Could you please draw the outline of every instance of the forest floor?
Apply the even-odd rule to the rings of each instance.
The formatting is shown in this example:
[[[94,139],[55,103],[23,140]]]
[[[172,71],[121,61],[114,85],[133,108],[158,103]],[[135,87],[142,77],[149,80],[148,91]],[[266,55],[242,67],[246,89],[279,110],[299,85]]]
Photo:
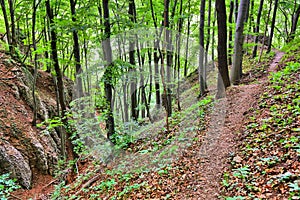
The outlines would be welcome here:
[[[103,171],[90,175],[79,184],[65,187],[60,190],[61,194],[68,196],[75,199],[80,196],[84,199],[110,199],[109,197],[115,196],[121,192],[124,192],[122,198],[116,198],[118,199],[215,199],[222,198],[224,192],[221,184],[225,170],[227,172],[230,164],[229,158],[240,163],[242,158],[235,153],[240,143],[239,139],[241,131],[249,116],[248,115],[258,102],[268,82],[268,76],[271,72],[275,72],[279,62],[285,53],[277,51],[273,59],[267,64],[268,68],[264,72],[254,73],[250,72],[245,75],[240,85],[230,87],[226,94],[226,98],[221,99],[215,103],[213,112],[205,118],[210,121],[205,132],[199,131],[195,141],[168,167],[162,168],[157,172],[146,172],[142,174],[132,174],[126,178],[127,186],[125,182],[113,174],[105,174]],[[52,184],[54,179],[48,179],[47,181],[35,182],[31,191],[19,190],[13,194],[21,199],[25,199],[30,197],[33,199],[47,199],[48,193],[52,191],[46,188],[53,188]],[[87,174],[87,164],[82,163],[81,175]],[[90,192],[89,190],[102,191],[103,195]]]

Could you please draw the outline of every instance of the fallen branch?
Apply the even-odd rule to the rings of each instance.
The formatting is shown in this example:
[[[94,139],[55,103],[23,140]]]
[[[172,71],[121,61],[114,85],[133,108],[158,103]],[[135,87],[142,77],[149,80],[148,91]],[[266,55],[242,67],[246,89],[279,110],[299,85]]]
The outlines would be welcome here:
[[[42,188],[42,190],[46,188],[55,182],[59,180],[55,179],[53,180],[45,186]]]
[[[20,200],[24,200],[12,194],[9,195],[14,198]]]
[[[100,178],[100,174],[99,174],[95,176],[83,185],[80,190],[75,193],[75,197],[76,196],[85,188],[88,187]]]

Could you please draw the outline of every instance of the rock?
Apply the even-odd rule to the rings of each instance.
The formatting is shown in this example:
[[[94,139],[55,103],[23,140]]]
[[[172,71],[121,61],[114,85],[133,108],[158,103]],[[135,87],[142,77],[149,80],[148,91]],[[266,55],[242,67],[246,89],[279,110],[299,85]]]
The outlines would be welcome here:
[[[32,94],[33,82],[33,68],[29,66],[23,67],[15,62],[6,62],[12,59],[0,51],[1,56],[0,63],[0,71],[8,72],[9,77],[17,77],[0,82],[0,174],[10,172],[18,179],[19,184],[26,188],[30,187],[35,175],[46,174],[53,174],[60,154],[61,143],[59,135],[55,129],[48,130],[44,128],[39,128],[32,126],[33,112],[33,106],[34,106]],[[36,84],[37,122],[40,123],[57,115],[56,94],[54,81],[52,75],[43,71],[39,70]],[[66,104],[70,103],[72,96],[72,81],[64,79],[65,86]]]
[[[233,161],[237,163],[241,163],[243,159],[239,156],[238,155],[234,157],[233,160]]]
[[[3,141],[0,144],[0,168],[6,170],[6,173],[10,172],[12,177],[17,179],[19,183],[23,186],[28,189],[31,187],[32,173],[32,172],[28,163],[28,160],[15,148],[7,142]]]

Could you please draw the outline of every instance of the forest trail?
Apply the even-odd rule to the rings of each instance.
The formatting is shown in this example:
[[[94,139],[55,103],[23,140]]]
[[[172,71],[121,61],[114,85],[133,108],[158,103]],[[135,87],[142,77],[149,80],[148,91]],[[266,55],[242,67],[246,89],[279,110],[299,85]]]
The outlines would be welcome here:
[[[229,157],[234,155],[234,150],[237,142],[235,140],[242,126],[248,112],[258,100],[268,79],[269,73],[276,71],[276,68],[279,62],[282,58],[284,54],[283,52],[276,51],[276,54],[271,63],[268,69],[268,73],[259,79],[258,82],[247,85],[243,85],[233,86],[228,90],[225,98],[216,103],[215,110],[210,117],[211,124],[210,125],[206,135],[200,148],[202,162],[199,167],[199,175],[201,178],[199,184],[199,188],[201,188],[201,193],[198,193],[200,199],[217,199],[220,195],[220,181],[222,177],[223,170],[226,166],[227,160]]]

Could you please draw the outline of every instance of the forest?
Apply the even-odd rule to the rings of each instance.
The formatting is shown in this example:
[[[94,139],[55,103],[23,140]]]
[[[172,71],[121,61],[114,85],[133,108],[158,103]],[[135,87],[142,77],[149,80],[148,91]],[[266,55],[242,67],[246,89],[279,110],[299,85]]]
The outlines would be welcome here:
[[[0,199],[226,199],[300,199],[300,193],[300,60],[300,45],[299,28],[300,0],[166,0],[162,1],[150,0],[80,0],[1,0],[0,25]]]

